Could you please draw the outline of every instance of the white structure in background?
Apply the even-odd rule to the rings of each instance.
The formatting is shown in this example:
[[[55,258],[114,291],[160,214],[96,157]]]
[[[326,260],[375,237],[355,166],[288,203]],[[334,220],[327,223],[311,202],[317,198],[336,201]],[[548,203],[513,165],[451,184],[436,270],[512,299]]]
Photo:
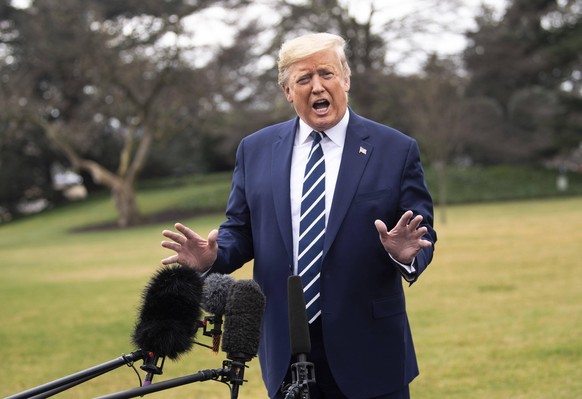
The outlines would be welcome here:
[[[63,197],[70,201],[75,201],[85,199],[88,194],[87,190],[83,183],[83,179],[79,174],[56,163],[51,166],[52,185],[54,190],[62,192]],[[34,195],[38,188],[33,186],[29,191],[33,200],[22,200],[16,207],[18,212],[25,215],[41,212],[47,209],[51,208],[52,204],[47,198],[37,198],[43,194],[37,193]],[[12,220],[12,216],[7,209],[0,207],[0,224]]]
[[[569,182],[568,173],[573,173],[578,174],[582,173],[582,142],[580,142],[578,146],[568,153],[560,155],[545,163],[546,168],[557,170],[558,174],[556,180],[556,187],[558,191],[563,192],[567,191],[569,187]]]
[[[51,171],[53,187],[56,191],[61,191],[64,197],[69,200],[80,200],[87,197],[87,190],[83,183],[83,179],[80,175],[69,169],[64,168],[61,164],[53,164]]]

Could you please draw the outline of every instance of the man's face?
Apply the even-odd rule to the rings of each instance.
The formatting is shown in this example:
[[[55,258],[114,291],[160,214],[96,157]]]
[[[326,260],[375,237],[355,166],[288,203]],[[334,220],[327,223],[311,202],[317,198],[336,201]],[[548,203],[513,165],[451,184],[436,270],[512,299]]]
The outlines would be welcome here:
[[[343,117],[347,109],[347,93],[350,87],[350,79],[343,74],[338,54],[333,50],[324,50],[294,64],[290,68],[289,79],[283,88],[289,102],[293,104],[298,116],[313,128],[319,131],[324,131],[336,125]]]

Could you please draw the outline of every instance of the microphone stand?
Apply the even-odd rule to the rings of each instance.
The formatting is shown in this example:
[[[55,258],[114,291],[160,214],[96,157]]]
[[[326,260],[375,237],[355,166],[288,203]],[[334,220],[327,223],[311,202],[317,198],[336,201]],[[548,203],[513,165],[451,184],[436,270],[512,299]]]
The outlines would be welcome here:
[[[202,323],[204,336],[212,337],[213,342],[211,347],[207,345],[214,353],[218,353],[219,349],[222,332],[223,319],[221,314],[217,314],[215,315],[210,315],[205,317]],[[211,330],[208,330],[208,324],[211,324],[213,326]]]
[[[146,376],[144,380],[143,385],[149,385],[152,383],[154,375],[159,375],[163,374],[163,368],[165,361],[165,356],[159,355],[154,353],[150,353],[150,355],[145,359],[143,364],[140,368],[147,372]]]
[[[307,362],[306,354],[297,354],[297,362],[291,365],[292,384],[287,387],[284,391],[285,399],[310,399],[309,384],[315,383],[315,379],[314,364],[310,362]]]
[[[6,399],[43,399],[57,394],[115,369],[124,365],[131,366],[134,361],[138,360],[142,360],[150,357],[150,353],[142,350],[138,350],[127,355],[123,355],[115,359],[90,368],[53,381],[5,398]]]
[[[238,387],[243,384],[244,370],[245,366],[243,361],[236,361],[224,360],[222,368],[201,370],[194,374],[167,380],[107,395],[96,398],[94,399],[127,399],[144,396],[148,394],[165,390],[197,382],[202,382],[210,380],[214,380],[226,383],[232,383],[231,390],[231,398],[235,399],[238,395]]]
[[[245,382],[244,377],[245,368],[246,368],[245,362],[250,360],[248,357],[241,353],[235,353],[233,354],[228,354],[228,358],[231,359],[230,366],[229,380],[230,380],[232,384],[231,389],[231,399],[237,399],[238,397],[239,387]]]

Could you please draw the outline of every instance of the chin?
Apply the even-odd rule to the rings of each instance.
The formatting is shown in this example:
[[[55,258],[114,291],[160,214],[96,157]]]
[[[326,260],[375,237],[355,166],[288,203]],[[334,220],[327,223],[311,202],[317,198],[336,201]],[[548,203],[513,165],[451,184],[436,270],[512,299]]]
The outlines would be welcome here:
[[[311,125],[316,129],[319,131],[324,131],[336,125],[339,121],[333,121],[335,120],[328,118],[324,118],[326,119],[314,119]]]

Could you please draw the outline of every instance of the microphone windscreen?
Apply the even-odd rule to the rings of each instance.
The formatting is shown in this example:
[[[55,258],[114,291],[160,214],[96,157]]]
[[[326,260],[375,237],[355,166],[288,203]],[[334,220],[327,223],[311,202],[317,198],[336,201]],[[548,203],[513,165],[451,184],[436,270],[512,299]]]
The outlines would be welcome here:
[[[252,280],[238,280],[233,284],[228,297],[225,309],[225,319],[222,349],[230,359],[241,358],[248,361],[254,357],[258,351],[261,328],[261,324],[265,306],[265,297],[257,283]]]
[[[194,269],[180,265],[163,266],[152,278],[144,290],[138,318],[132,338],[133,343],[139,348],[174,360],[192,348],[194,341],[194,337],[198,328],[198,321],[201,315],[200,303],[201,299],[203,282],[199,274]]]
[[[289,328],[291,352],[294,355],[303,354],[307,354],[311,352],[311,347],[310,336],[307,318],[303,288],[300,276],[295,275],[288,278],[288,312]]]
[[[224,315],[228,294],[235,281],[232,276],[218,273],[212,273],[205,278],[202,293],[202,301],[201,305],[203,310],[214,315]]]

